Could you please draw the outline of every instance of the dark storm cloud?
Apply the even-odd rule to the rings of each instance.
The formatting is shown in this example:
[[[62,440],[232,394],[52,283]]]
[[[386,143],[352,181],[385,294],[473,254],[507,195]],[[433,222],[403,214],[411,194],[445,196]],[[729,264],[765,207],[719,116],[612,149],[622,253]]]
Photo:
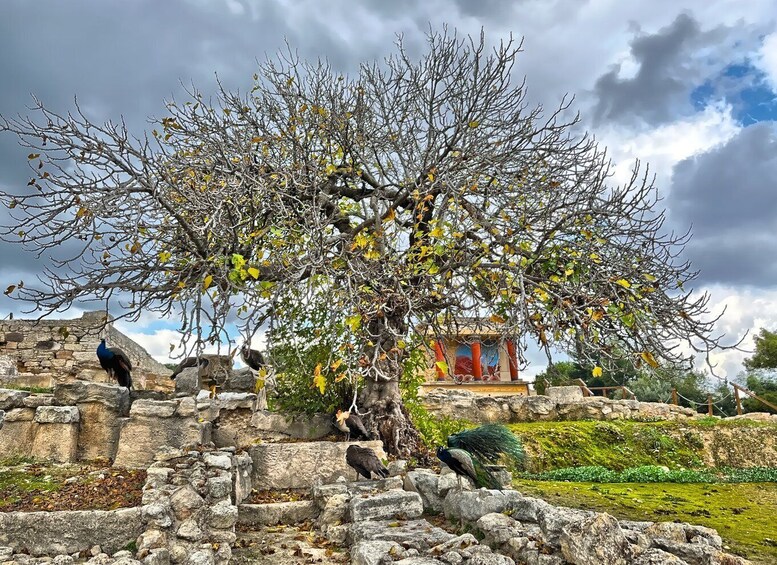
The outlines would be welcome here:
[[[597,101],[594,111],[595,122],[618,121],[632,123],[642,121],[655,125],[669,122],[692,109],[690,92],[707,77],[709,61],[698,57],[699,51],[709,47],[723,47],[730,42],[731,31],[722,26],[710,31],[702,31],[697,21],[689,14],[680,14],[669,26],[662,28],[655,34],[640,34],[630,42],[630,54],[638,66],[636,74],[631,78],[620,78],[621,66],[617,65],[596,80],[594,91]]]
[[[687,248],[687,256],[700,271],[703,282],[745,284],[760,287],[774,287],[777,280],[777,219],[777,191],[774,186],[777,175],[777,130],[774,123],[764,122],[744,128],[728,142],[708,152],[680,162],[674,167],[671,191],[667,202],[671,210],[673,224],[677,226],[693,225],[694,236]]]

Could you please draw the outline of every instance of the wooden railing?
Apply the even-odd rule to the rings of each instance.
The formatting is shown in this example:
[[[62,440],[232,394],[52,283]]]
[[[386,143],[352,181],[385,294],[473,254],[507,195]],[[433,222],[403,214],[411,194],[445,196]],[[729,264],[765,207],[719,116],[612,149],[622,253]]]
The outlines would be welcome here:
[[[777,406],[770,402],[760,397],[751,391],[735,383],[729,383],[733,388],[737,412],[738,416],[743,414],[740,392],[760,402],[773,410],[777,411]],[[707,394],[707,414],[711,417],[713,414],[713,408],[714,404],[712,394]],[[672,404],[679,405],[677,388],[672,388]]]
[[[601,396],[608,397],[608,393],[611,391],[620,390],[624,399],[629,399],[636,400],[636,395],[624,385],[612,386],[590,387],[581,379],[576,379],[575,382],[581,388],[584,397],[599,396],[593,391],[602,391]]]

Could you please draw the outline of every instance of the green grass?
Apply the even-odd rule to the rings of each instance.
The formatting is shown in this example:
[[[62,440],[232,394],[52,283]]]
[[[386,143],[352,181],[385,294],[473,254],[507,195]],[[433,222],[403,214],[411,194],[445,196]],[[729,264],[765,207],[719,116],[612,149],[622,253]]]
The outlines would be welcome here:
[[[777,545],[768,541],[777,539],[777,528],[774,518],[777,514],[777,483],[712,484],[632,483],[605,484],[586,482],[550,482],[516,479],[514,487],[525,494],[542,498],[554,504],[609,513],[620,519],[660,521],[683,521],[716,529],[732,552],[742,555],[760,564],[777,563]]]
[[[62,486],[61,477],[33,473],[23,470],[8,469],[0,471],[0,493],[2,493],[2,497],[0,497],[0,511],[2,511],[3,507],[18,501],[21,496],[28,492],[37,492],[44,493],[59,490]]]
[[[20,386],[12,384],[1,385],[0,388],[5,389],[24,391],[32,393],[52,393],[54,388],[50,387],[28,386]]]
[[[529,458],[527,470],[536,473],[570,467],[599,466],[616,471],[648,465],[666,466],[672,469],[697,469],[703,467],[705,437],[719,429],[720,433],[715,435],[716,441],[727,441],[739,427],[748,432],[736,434],[738,440],[728,443],[725,451],[731,455],[728,459],[715,462],[720,467],[730,465],[738,459],[737,453],[761,448],[764,438],[773,438],[777,444],[777,428],[774,424],[741,420],[725,422],[714,418],[705,418],[700,420],[647,422],[617,420],[607,421],[538,422],[512,424],[508,426],[521,440]]]

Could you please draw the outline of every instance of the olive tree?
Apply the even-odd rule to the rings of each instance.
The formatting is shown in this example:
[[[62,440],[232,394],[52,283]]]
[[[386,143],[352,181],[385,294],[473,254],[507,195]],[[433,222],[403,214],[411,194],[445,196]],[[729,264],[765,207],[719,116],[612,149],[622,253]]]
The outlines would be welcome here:
[[[229,321],[248,336],[264,323],[283,333],[309,325],[312,310],[323,333],[334,328],[343,335],[327,363],[317,367],[310,379],[324,387],[324,375],[363,380],[364,388],[355,402],[392,453],[409,454],[419,439],[403,407],[397,384],[412,336],[450,334],[463,319],[499,325],[502,336],[517,343],[519,358],[531,339],[551,356],[551,348],[596,353],[599,365],[606,363],[614,341],[635,365],[650,367],[683,361],[690,352],[708,352],[718,346],[705,296],[693,297],[687,283],[696,275],[679,256],[686,238],[663,230],[664,217],[650,173],[636,162],[626,183],[615,184],[606,152],[582,130],[566,99],[552,112],[528,104],[525,85],[514,77],[522,46],[511,39],[489,49],[483,36],[462,38],[447,30],[428,34],[425,52],[417,58],[407,53],[400,38],[395,52],[384,60],[364,63],[352,77],[337,73],[325,62],[305,62],[289,48],[260,64],[249,93],[221,90],[212,102],[192,87],[189,100],[170,102],[152,132],[133,135],[122,121],[94,124],[77,107],[71,114],[56,113],[38,102],[32,117],[5,118],[0,125],[30,149],[31,180],[25,190],[1,195],[14,216],[3,237],[47,254],[67,242],[72,256],[54,261],[38,283],[8,290],[45,313],[88,297],[109,302],[119,315],[130,319],[148,311],[180,317],[191,347],[218,340]]]

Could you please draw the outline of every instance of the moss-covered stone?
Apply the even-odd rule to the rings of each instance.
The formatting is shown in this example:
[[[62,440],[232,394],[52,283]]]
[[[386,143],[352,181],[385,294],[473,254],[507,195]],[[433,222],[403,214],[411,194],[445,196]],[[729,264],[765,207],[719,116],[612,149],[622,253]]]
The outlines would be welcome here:
[[[760,564],[777,564],[777,532],[774,519],[777,514],[777,483],[711,484],[656,484],[624,483],[612,484],[532,481],[517,478],[513,485],[523,493],[543,498],[554,504],[606,512],[621,519],[659,521],[681,521],[715,528],[733,552],[740,554]]]

